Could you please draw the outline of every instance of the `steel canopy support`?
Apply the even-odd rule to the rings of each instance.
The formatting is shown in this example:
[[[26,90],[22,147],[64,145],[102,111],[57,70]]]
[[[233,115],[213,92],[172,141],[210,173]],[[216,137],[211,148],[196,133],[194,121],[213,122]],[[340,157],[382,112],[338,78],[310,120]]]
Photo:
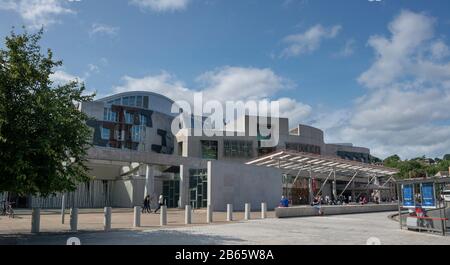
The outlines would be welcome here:
[[[309,174],[308,186],[309,192],[309,203],[312,203],[314,199],[314,195],[312,187],[312,167],[310,163]]]
[[[327,182],[333,173],[333,171],[331,171],[325,180],[317,194],[318,195],[320,195],[323,189],[327,183]]]
[[[334,167],[333,168],[333,181],[332,186],[333,198],[336,202],[338,198],[337,193],[337,188],[336,175],[336,171]]]
[[[358,171],[357,170],[351,179],[347,184],[344,189],[339,196],[340,197],[342,196],[344,192],[345,192],[356,177],[358,175]]]
[[[368,192],[368,190],[370,189],[368,189],[371,183],[375,180],[376,176],[372,176],[374,177],[370,178],[368,184],[363,188],[366,189],[367,189],[367,194]],[[363,192],[359,192],[358,195],[355,196],[355,198],[358,198],[361,194]]]

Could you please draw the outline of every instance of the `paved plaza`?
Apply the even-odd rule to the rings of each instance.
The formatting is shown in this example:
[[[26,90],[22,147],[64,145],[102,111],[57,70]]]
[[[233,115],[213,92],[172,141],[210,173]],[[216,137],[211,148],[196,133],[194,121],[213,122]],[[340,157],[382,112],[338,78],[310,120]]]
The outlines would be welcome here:
[[[411,244],[431,244],[450,245],[450,236],[445,237],[435,234],[417,233],[399,229],[399,224],[387,217],[393,213],[384,212],[382,213],[373,213],[349,215],[280,219],[272,218],[243,221],[239,212],[236,217],[241,220],[231,223],[226,223],[223,218],[222,213],[215,213],[218,222],[213,225],[200,224],[189,226],[185,226],[170,222],[168,227],[162,228],[155,225],[136,230],[115,230],[110,232],[88,231],[75,234],[63,233],[34,235],[26,234],[16,235],[6,234],[0,235],[0,244],[45,244],[60,245],[65,244],[67,239],[72,236],[76,236],[80,239],[82,244],[106,244],[110,245],[123,244],[143,244],[147,245],[166,244],[196,245],[243,244],[257,245],[262,244],[289,245],[366,245],[369,238],[378,238],[382,244],[394,245]],[[257,218],[257,212],[253,216]],[[120,225],[116,222],[116,228]]]
[[[160,228],[160,213],[141,214],[141,228],[133,229],[133,209],[113,209],[112,218],[112,230],[143,230]],[[31,211],[28,210],[24,211],[19,210],[17,216],[13,219],[4,216],[0,216],[0,235],[16,234],[23,235],[29,234],[31,229]],[[69,210],[65,216],[65,224],[61,223],[61,216],[58,210],[41,210],[40,231],[44,233],[62,233],[70,231]],[[104,214],[102,209],[80,209],[78,217],[78,230],[81,232],[94,232],[103,231]],[[185,226],[185,210],[169,209],[167,215],[168,222],[167,227],[173,228]],[[192,212],[192,224],[188,226],[207,225],[206,210],[200,209]],[[215,212],[213,215],[214,225],[226,223],[226,212]],[[244,219],[244,212],[234,212],[233,217],[236,222]],[[251,212],[252,219],[260,218],[261,212]],[[268,212],[267,215],[270,219],[275,216],[275,212]]]

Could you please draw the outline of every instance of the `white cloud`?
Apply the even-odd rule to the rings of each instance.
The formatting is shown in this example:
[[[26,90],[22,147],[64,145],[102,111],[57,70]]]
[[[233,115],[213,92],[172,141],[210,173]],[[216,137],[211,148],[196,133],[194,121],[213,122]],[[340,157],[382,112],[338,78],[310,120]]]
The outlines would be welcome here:
[[[356,43],[354,39],[350,39],[346,41],[344,46],[340,51],[333,55],[336,57],[348,57],[354,54],[355,50]]]
[[[89,33],[90,36],[97,35],[116,36],[118,33],[120,29],[119,27],[110,26],[110,25],[94,23],[93,25],[92,23],[91,29]]]
[[[26,23],[30,28],[35,29],[45,26],[47,27],[51,25],[59,22],[58,17],[65,14],[73,14],[76,12],[68,7],[67,6],[66,2],[72,2],[74,1],[58,0],[0,0],[0,9],[13,11],[19,14]]]
[[[312,27],[303,33],[290,35],[284,38],[283,42],[289,45],[284,49],[281,55],[283,57],[287,57],[298,56],[304,54],[311,53],[319,48],[323,40],[327,39],[331,39],[335,38],[339,34],[342,29],[341,25],[337,25],[327,28],[323,26],[319,24]]]
[[[403,11],[389,24],[390,37],[372,36],[369,40],[369,44],[374,50],[376,54],[376,59],[370,68],[359,77],[359,82],[370,89],[366,95],[356,100],[353,107],[317,117],[315,125],[325,128],[326,134],[329,141],[338,142],[353,142],[359,145],[371,147],[373,154],[383,157],[394,154],[398,154],[405,158],[409,158],[425,155],[434,157],[443,155],[450,152],[450,62],[445,60],[448,56],[447,45],[441,40],[436,40],[434,33],[436,21],[433,17],[409,11]]]
[[[136,78],[128,76],[123,77],[124,84],[121,86],[114,87],[114,93],[118,93],[130,91],[148,91],[153,92],[164,95],[174,100],[185,100],[192,101],[192,95],[193,91],[186,87],[181,81],[177,80],[175,76],[172,75],[164,71],[157,75],[150,75],[140,78]]]
[[[84,79],[80,77],[70,74],[62,70],[57,70],[56,72],[51,75],[50,76],[51,81],[54,82],[55,85],[63,85],[68,83],[74,81],[84,82]]]
[[[153,11],[160,12],[173,11],[184,10],[187,6],[189,4],[190,0],[131,0],[130,3],[144,9],[149,9]]]
[[[155,75],[151,75],[141,78],[135,78],[128,76],[123,77],[124,84],[114,88],[114,93],[118,93],[128,91],[149,91],[162,94],[174,100],[186,100],[192,103],[194,92],[203,92],[204,100],[217,100],[221,102],[232,101],[241,101],[245,102],[251,100],[267,102],[271,100],[278,100],[280,104],[280,115],[283,117],[290,117],[292,124],[298,123],[310,115],[311,111],[311,107],[307,105],[290,98],[277,98],[276,94],[282,90],[292,88],[291,82],[275,74],[272,70],[268,69],[236,67],[224,67],[215,70],[206,72],[198,77],[197,81],[200,85],[199,89],[188,88],[184,83],[178,80],[175,76],[165,72]]]
[[[277,75],[270,69],[234,67],[224,67],[215,70],[207,72],[201,75],[197,80],[205,86],[204,91],[208,98],[217,99],[240,100],[238,99],[255,100],[270,97],[282,89],[292,86],[288,80]]]
[[[442,59],[450,55],[450,50],[448,46],[441,40],[434,42],[431,46],[430,51],[432,55],[432,58],[437,60]]]
[[[359,77],[358,81],[362,84],[370,88],[380,88],[392,84],[409,75],[416,75],[429,70],[433,71],[433,68],[444,66],[438,64],[431,59],[424,57],[423,52],[430,48],[429,41],[433,38],[434,34],[435,19],[426,15],[409,11],[402,11],[388,27],[392,37],[388,38],[381,36],[372,36],[369,40],[369,45],[376,51],[376,60],[369,70],[365,72]],[[443,74],[450,78],[450,70]],[[435,53],[442,48],[434,47]],[[423,75],[424,80],[432,80]]]

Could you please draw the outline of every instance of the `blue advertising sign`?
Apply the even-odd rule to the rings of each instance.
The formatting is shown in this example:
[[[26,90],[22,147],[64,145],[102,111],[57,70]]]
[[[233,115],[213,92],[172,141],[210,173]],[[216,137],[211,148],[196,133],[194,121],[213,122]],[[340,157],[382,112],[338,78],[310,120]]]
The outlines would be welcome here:
[[[413,208],[415,207],[414,198],[414,190],[413,185],[402,185],[403,199],[403,207],[408,208]]]
[[[422,207],[427,208],[436,208],[436,204],[434,188],[434,183],[422,183],[421,186],[422,203]]]

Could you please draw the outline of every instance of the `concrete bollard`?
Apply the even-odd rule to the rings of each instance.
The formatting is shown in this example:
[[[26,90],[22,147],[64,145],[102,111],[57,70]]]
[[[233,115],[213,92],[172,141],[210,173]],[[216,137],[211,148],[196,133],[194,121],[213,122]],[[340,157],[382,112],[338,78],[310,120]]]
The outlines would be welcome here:
[[[112,214],[112,208],[110,207],[105,207],[104,210],[104,231],[108,231],[111,230]]]
[[[140,206],[136,206],[135,208],[134,206],[134,218],[133,227],[136,228],[141,226],[141,208]]]
[[[261,218],[264,219],[267,217],[267,203],[263,202],[262,204],[261,202]]]
[[[206,213],[207,219],[207,223],[212,223],[213,221],[213,214],[211,205],[208,205],[207,208],[207,215]]]
[[[70,229],[72,232],[76,232],[78,231],[77,227],[78,223],[78,208],[71,208],[70,213]]]
[[[39,233],[40,231],[40,208],[33,208],[32,211],[32,216],[31,229],[31,233]]]
[[[231,204],[227,204],[227,221],[231,222],[232,220],[233,222],[233,205]]]
[[[251,212],[251,207],[250,203],[246,203],[245,206],[245,220],[250,220],[251,218],[250,214]]]
[[[63,225],[65,222],[65,195],[62,195],[61,204],[61,221]]]
[[[167,206],[161,206],[160,213],[160,225],[163,226],[167,225]]]
[[[191,207],[190,205],[186,205],[185,208],[185,224],[187,225],[192,223],[191,216]]]

